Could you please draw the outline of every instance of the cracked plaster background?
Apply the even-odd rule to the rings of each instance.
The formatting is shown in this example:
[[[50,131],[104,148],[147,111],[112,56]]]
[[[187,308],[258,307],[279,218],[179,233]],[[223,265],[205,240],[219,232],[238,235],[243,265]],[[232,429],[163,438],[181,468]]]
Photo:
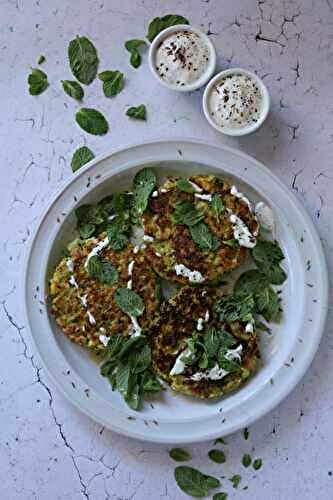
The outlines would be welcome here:
[[[331,229],[333,173],[333,0],[232,0],[182,0],[64,1],[0,0],[0,85],[1,91],[0,134],[0,218],[1,222],[0,341],[0,442],[0,500],[153,499],[185,499],[174,484],[172,464],[167,454],[167,447],[136,442],[109,432],[78,412],[56,391],[45,375],[31,346],[22,315],[20,288],[23,255],[38,217],[59,185],[71,176],[70,159],[75,148],[85,143],[98,155],[128,143],[157,137],[180,136],[198,137],[235,146],[266,163],[305,205],[321,235],[331,275],[333,236]],[[228,438],[228,462],[222,469],[227,476],[240,471],[248,491],[234,491],[224,482],[231,498],[329,500],[333,498],[333,456],[331,445],[333,438],[333,367],[332,312],[330,308],[328,323],[319,351],[309,371],[293,393],[276,409],[250,428],[250,440],[245,442],[240,432]],[[131,69],[123,44],[126,39],[143,36],[150,18],[168,12],[182,13],[208,33],[217,48],[219,68],[242,66],[257,72],[269,87],[272,98],[272,111],[264,127],[255,135],[238,140],[222,137],[208,126],[201,112],[201,92],[177,95],[158,86],[148,72],[146,57],[140,70]],[[118,68],[127,74],[126,90],[114,100],[104,99],[98,80],[86,89],[85,105],[98,107],[109,117],[111,132],[103,138],[85,135],[75,124],[73,118],[78,105],[63,93],[58,81],[71,77],[66,58],[68,41],[78,33],[91,37],[100,52],[101,69]],[[35,66],[40,53],[48,60],[43,66],[49,77],[50,87],[43,95],[34,99],[28,95],[26,81],[30,66]],[[218,473],[222,467],[208,462],[206,454],[212,443],[188,446],[194,458],[193,464],[210,473]],[[148,110],[148,123],[130,122],[123,115],[124,107],[145,102]],[[263,458],[264,466],[259,473],[241,470],[240,461],[245,450]]]

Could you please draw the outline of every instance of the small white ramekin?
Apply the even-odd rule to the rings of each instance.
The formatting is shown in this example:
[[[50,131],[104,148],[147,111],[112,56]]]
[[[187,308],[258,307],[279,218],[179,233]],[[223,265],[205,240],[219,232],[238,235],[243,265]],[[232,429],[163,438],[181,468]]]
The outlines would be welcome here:
[[[157,79],[161,85],[175,91],[186,92],[195,90],[205,85],[213,75],[216,65],[216,52],[214,46],[208,36],[201,31],[189,25],[174,25],[160,32],[154,39],[150,46],[148,59],[151,72]],[[182,86],[173,85],[167,82],[160,77],[156,69],[155,58],[156,51],[163,40],[171,34],[179,31],[189,31],[195,33],[205,41],[210,53],[208,66],[206,71],[195,81],[190,84]]]
[[[242,136],[250,134],[259,128],[263,124],[267,117],[270,109],[270,97],[267,88],[261,79],[255,74],[249,71],[239,68],[230,68],[217,74],[207,85],[204,92],[202,101],[203,105],[203,110],[206,118],[210,125],[217,130],[222,133],[229,136]],[[210,113],[208,103],[210,94],[214,86],[228,75],[236,75],[234,74],[247,76],[255,81],[260,90],[263,99],[262,106],[262,110],[258,121],[250,125],[239,128],[227,127],[221,127],[214,121]]]

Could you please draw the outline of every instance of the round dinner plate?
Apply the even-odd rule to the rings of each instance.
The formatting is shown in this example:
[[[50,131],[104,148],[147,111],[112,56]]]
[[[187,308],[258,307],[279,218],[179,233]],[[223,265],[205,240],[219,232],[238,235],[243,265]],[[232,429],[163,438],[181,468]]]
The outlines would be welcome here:
[[[170,139],[135,145],[93,160],[74,175],[55,196],[42,217],[32,239],[26,262],[24,289],[27,320],[33,340],[48,373],[58,387],[73,404],[96,421],[113,431],[143,440],[167,443],[181,443],[207,440],[239,430],[270,411],[293,389],[308,368],[318,347],[324,327],[327,309],[328,293],[327,271],[321,243],[312,222],[302,206],[275,175],[253,158],[230,148],[209,144],[195,140]],[[276,237],[285,253],[284,266],[289,276],[282,289],[283,316],[280,323],[273,326],[271,335],[262,333],[260,343],[262,358],[261,367],[255,375],[244,387],[222,399],[208,401],[177,395],[168,389],[158,396],[146,402],[142,411],[135,412],[128,408],[118,393],[112,391],[108,381],[99,374],[98,364],[84,349],[72,343],[62,334],[48,311],[45,299],[48,291],[48,281],[65,245],[75,238],[75,225],[74,208],[83,203],[95,202],[108,194],[129,188],[134,174],[144,166],[154,167],[161,179],[169,174],[188,175],[213,173],[229,179],[254,202],[262,200],[269,204],[274,212]]]

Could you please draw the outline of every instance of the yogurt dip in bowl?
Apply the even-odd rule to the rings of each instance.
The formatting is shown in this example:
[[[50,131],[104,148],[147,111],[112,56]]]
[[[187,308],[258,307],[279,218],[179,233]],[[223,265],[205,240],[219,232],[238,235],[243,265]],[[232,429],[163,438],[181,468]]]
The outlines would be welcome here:
[[[265,120],[268,114],[270,106],[270,99],[268,91],[261,79],[253,73],[239,68],[235,68],[220,72],[210,81],[205,90],[203,97],[203,107],[204,113],[208,121],[214,128],[223,133],[230,136],[239,136],[251,133],[260,127]]]
[[[162,31],[152,42],[149,53],[149,62],[151,71],[161,84],[171,89],[178,91],[191,91],[199,88],[206,84],[213,74],[216,64],[216,55],[214,46],[207,36],[199,30],[188,25],[176,25]]]

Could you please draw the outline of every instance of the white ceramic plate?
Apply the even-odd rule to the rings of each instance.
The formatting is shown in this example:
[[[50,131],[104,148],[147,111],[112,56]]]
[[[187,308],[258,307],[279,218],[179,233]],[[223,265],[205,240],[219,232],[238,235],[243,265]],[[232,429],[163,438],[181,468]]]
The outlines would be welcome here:
[[[26,265],[24,298],[28,323],[37,349],[49,374],[59,388],[73,404],[99,423],[116,432],[148,441],[179,443],[202,441],[230,433],[248,425],[272,409],[292,390],[308,368],[317,348],[324,328],[328,296],[327,272],[321,244],[313,225],[305,210],[288,190],[268,169],[252,158],[229,148],[188,140],[165,140],[133,146],[94,160],[78,172],[58,193],[44,214],[33,237]],[[282,296],[284,311],[282,323],[273,328],[273,336],[261,343],[263,366],[243,388],[223,399],[216,401],[199,401],[167,391],[160,397],[146,404],[142,412],[134,412],[127,407],[118,394],[112,392],[106,379],[100,376],[98,367],[85,350],[73,344],[61,333],[42,302],[46,298],[48,278],[59,259],[61,249],[74,238],[74,208],[84,202],[94,202],[108,194],[128,187],[135,172],[145,166],[153,166],[159,174],[173,173],[188,175],[195,173],[215,173],[232,179],[251,200],[265,200],[273,207],[277,229],[277,237],[284,251],[288,279],[283,288]]]

